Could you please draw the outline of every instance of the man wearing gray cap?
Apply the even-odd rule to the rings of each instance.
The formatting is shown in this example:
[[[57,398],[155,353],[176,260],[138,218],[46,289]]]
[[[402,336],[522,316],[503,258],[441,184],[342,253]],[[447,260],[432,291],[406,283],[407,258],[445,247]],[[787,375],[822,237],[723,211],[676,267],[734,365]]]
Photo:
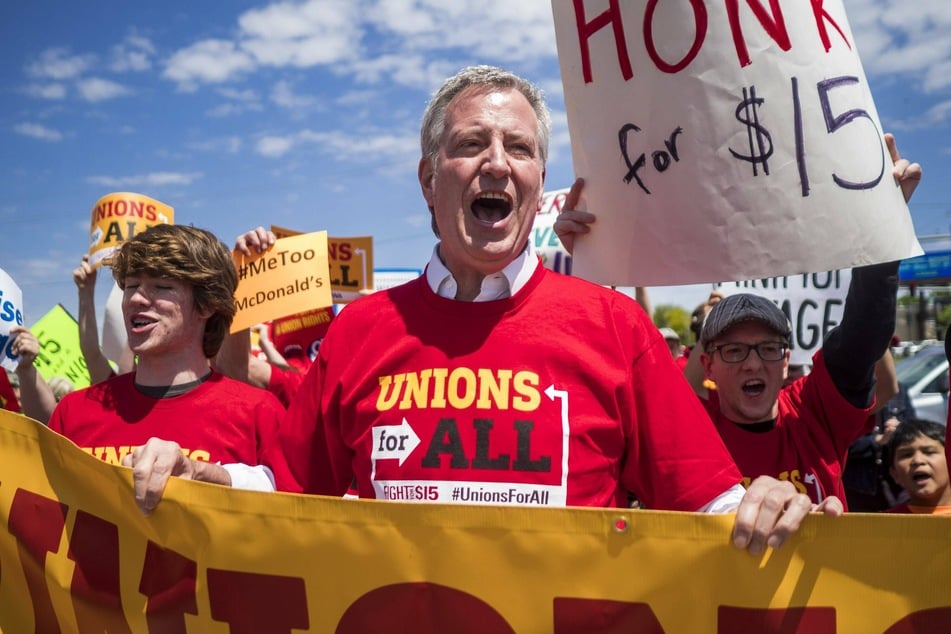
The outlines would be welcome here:
[[[700,336],[701,358],[705,374],[717,384],[702,400],[747,483],[761,474],[787,480],[817,503],[830,496],[846,499],[841,477],[849,445],[864,432],[874,401],[874,365],[887,348],[895,323],[895,303],[898,262],[855,268],[841,324],[831,332],[814,359],[813,371],[803,379],[784,387],[790,359],[789,340],[791,325],[784,313],[770,300],[753,294],[730,295],[717,303],[705,319]]]
[[[704,373],[717,384],[702,400],[747,483],[763,474],[788,481],[817,503],[834,496],[846,504],[842,475],[850,444],[865,433],[875,401],[875,365],[888,348],[895,327],[899,261],[854,268],[841,323],[831,331],[813,359],[813,369],[805,378],[783,386],[788,371],[790,323],[783,312],[772,302],[756,295],[742,294],[727,297],[716,304],[704,320],[699,342]],[[892,135],[886,133],[885,140],[893,160],[893,176],[908,201],[921,178],[921,166],[901,158]]]

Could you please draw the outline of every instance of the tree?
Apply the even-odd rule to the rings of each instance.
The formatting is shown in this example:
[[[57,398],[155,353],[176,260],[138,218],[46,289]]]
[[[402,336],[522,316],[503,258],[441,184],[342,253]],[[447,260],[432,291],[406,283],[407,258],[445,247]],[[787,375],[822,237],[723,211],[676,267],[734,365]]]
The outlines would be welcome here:
[[[685,345],[688,342],[690,337],[690,313],[683,308],[676,305],[663,304],[656,307],[653,314],[653,320],[657,328],[668,327],[676,331]]]

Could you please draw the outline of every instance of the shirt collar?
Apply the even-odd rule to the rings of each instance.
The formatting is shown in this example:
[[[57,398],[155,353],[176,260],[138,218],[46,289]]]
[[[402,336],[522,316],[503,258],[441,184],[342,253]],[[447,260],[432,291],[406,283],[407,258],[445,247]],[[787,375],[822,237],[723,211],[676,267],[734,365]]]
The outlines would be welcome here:
[[[507,298],[521,290],[534,273],[539,263],[532,240],[528,240],[526,246],[516,258],[500,271],[484,278],[481,287],[481,291],[473,301],[480,302]],[[428,265],[425,271],[426,280],[431,290],[442,298],[455,299],[457,284],[451,273],[439,257],[437,244],[434,248]]]

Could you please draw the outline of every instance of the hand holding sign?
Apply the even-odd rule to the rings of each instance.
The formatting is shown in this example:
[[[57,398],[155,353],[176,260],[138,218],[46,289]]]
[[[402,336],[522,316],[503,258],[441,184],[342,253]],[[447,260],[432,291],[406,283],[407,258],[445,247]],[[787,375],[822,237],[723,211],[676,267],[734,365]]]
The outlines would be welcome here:
[[[575,234],[587,234],[590,230],[589,225],[595,221],[595,217],[592,213],[578,209],[584,184],[584,178],[577,178],[571,187],[565,199],[564,205],[553,225],[554,230],[567,252],[572,254]]]
[[[273,234],[259,228],[238,238],[234,255],[239,276],[239,285],[235,295],[238,310],[231,327],[232,334],[255,324],[317,307],[329,306],[333,303],[330,290],[326,231],[297,235],[272,242]]]
[[[921,252],[898,187],[886,177],[888,161],[898,157],[886,147],[841,1],[818,3],[666,3],[645,1],[613,4],[599,14],[585,2],[552,3],[576,171],[586,178],[587,207],[599,215],[599,228],[575,245],[575,273],[601,283],[627,286],[680,284],[756,278],[832,269],[901,259]]]

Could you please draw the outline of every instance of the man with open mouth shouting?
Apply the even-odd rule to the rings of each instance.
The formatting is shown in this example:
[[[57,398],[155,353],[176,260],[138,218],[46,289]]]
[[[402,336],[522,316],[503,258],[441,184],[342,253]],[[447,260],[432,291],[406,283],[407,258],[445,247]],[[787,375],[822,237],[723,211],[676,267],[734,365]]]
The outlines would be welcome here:
[[[717,384],[715,389],[700,397],[747,482],[764,474],[790,482],[816,504],[833,495],[846,503],[842,474],[850,445],[866,431],[875,400],[875,364],[887,350],[895,329],[899,261],[854,268],[841,323],[831,331],[814,357],[812,373],[784,387],[789,365],[790,323],[778,305],[762,297],[746,293],[727,297],[715,304],[704,320],[699,342],[704,373]],[[892,135],[884,135],[893,163],[893,174],[908,201],[920,180],[921,166],[901,158]]]
[[[543,506],[626,506],[631,491],[646,508],[737,513],[732,542],[755,553],[781,545],[814,506],[791,483],[764,476],[743,490],[739,471],[671,356],[663,337],[640,307],[626,295],[544,269],[530,239],[534,217],[541,204],[550,129],[550,114],[536,87],[503,69],[482,66],[463,69],[436,92],[423,117],[418,179],[439,240],[423,276],[412,282],[356,300],[336,317],[280,429],[289,463],[304,491],[339,496],[349,490],[373,499]],[[842,507],[833,498],[821,510],[838,515]],[[580,181],[565,204],[577,205]],[[253,231],[247,238],[258,247]]]
[[[274,396],[212,371],[209,360],[216,355],[236,312],[234,296],[238,278],[229,250],[210,232],[192,227],[162,224],[151,227],[124,243],[110,263],[114,277],[123,291],[122,310],[131,351],[138,357],[135,369],[64,397],[53,412],[48,426],[103,461],[132,467],[136,501],[144,513],[150,512],[160,500],[170,476],[268,492],[291,481],[276,433],[284,409]]]

